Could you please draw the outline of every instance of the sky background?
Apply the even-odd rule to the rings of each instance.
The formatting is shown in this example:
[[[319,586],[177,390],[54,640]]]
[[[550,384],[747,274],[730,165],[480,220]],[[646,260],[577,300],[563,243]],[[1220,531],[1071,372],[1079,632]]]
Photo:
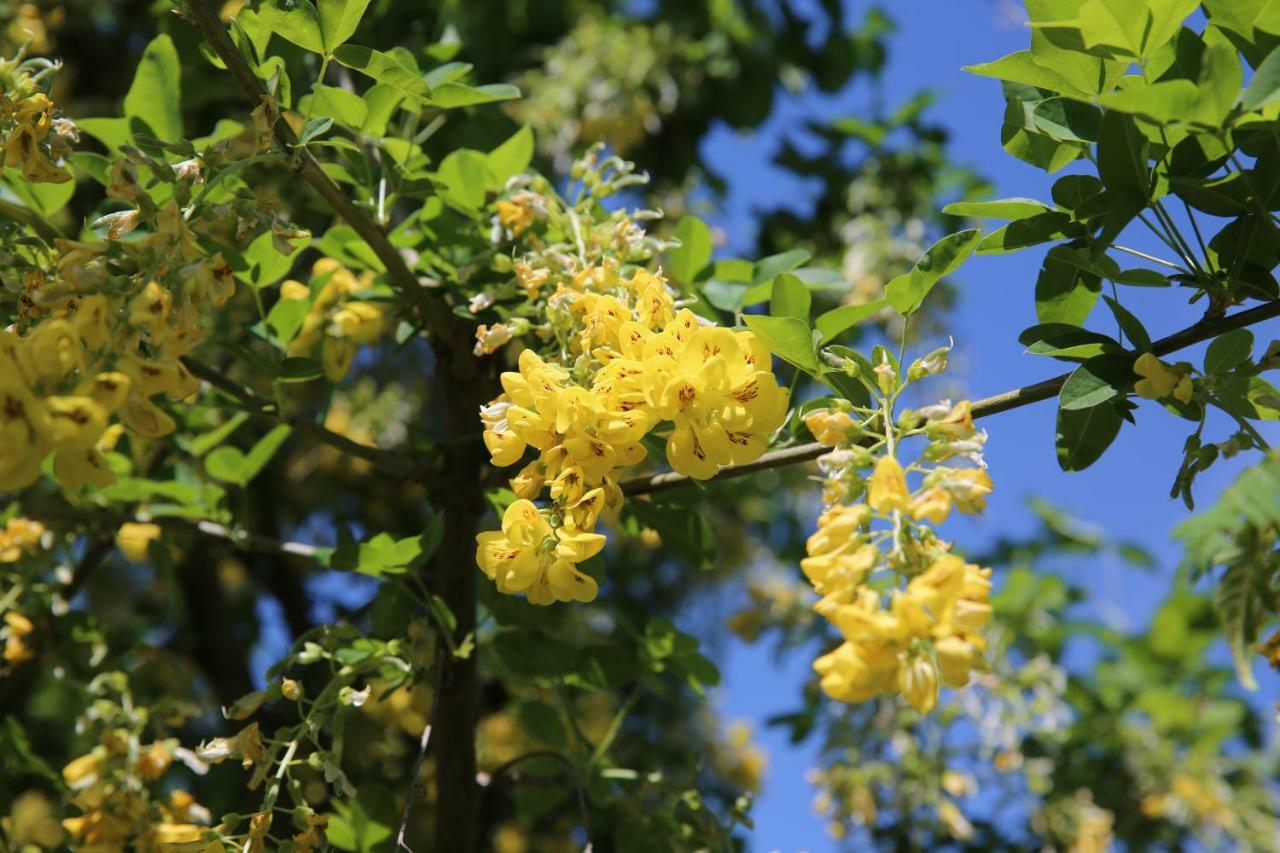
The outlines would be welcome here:
[[[1181,552],[1169,532],[1188,512],[1168,494],[1189,426],[1148,401],[1137,411],[1138,427],[1126,426],[1102,460],[1084,473],[1061,473],[1053,449],[1055,407],[1050,401],[994,416],[980,424],[991,434],[986,455],[996,487],[984,517],[946,524],[962,548],[978,550],[994,536],[1033,532],[1037,525],[1026,499],[1040,495],[1084,521],[1105,525],[1114,536],[1143,545],[1161,564],[1153,575],[1131,570],[1112,557],[1065,567],[1075,581],[1091,590],[1093,614],[1117,627],[1142,628],[1166,591]],[[963,73],[962,66],[989,61],[1028,46],[1020,6],[1000,0],[905,0],[887,8],[899,29],[889,40],[889,59],[881,89],[888,110],[926,88],[939,96],[925,117],[950,131],[949,157],[978,171],[994,185],[993,198],[1020,196],[1049,200],[1052,182],[1070,170],[1050,176],[1005,154],[998,139],[1004,104],[998,81]],[[726,716],[752,722],[770,757],[765,789],[754,808],[753,851],[836,850],[811,808],[814,791],[805,780],[816,750],[789,746],[783,731],[766,728],[766,718],[794,708],[799,684],[810,675],[811,656],[802,650],[778,664],[767,641],[753,647],[735,639],[724,647],[721,662],[724,680],[715,697]],[[960,294],[950,327],[957,341],[951,376],[975,399],[1058,375],[1067,365],[1025,353],[1017,334],[1035,322],[1033,291],[1044,249],[972,258],[954,278]],[[785,95],[767,125],[749,135],[718,127],[705,140],[705,154],[721,174],[731,176],[731,189],[720,211],[707,219],[728,237],[722,254],[742,253],[751,245],[753,210],[805,204],[818,190],[769,163],[782,138],[803,138],[803,120],[868,114],[869,88],[861,82],[835,96]],[[1202,306],[1186,304],[1179,291],[1123,287],[1122,302],[1142,318],[1154,340],[1197,321]],[[1197,481],[1197,505],[1206,507],[1241,469],[1238,460],[1217,465]],[[1254,698],[1269,704],[1280,691],[1280,681],[1257,668],[1261,687]],[[1134,233],[1125,244],[1157,255],[1169,253],[1152,238]],[[1280,322],[1274,320],[1253,328],[1260,347],[1280,335]],[[1100,308],[1090,325],[1114,333],[1109,314]],[[852,21],[860,20],[869,4],[846,2]],[[1199,364],[1204,345],[1179,356]],[[1220,423],[1214,441],[1227,437],[1229,430]],[[1273,428],[1263,433],[1274,442],[1280,434]],[[945,341],[924,341],[922,352]]]

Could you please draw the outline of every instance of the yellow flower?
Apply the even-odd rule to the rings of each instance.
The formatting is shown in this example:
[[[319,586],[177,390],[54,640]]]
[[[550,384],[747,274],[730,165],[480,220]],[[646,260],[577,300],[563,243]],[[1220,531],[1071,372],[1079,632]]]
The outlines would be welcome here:
[[[90,397],[78,396],[49,396],[45,401],[47,421],[50,429],[49,439],[57,449],[79,450],[92,449],[106,430],[108,413],[100,404]]]
[[[116,546],[126,558],[133,562],[145,562],[148,558],[149,544],[160,539],[162,531],[160,527],[153,523],[143,523],[127,522],[122,525],[116,535]]]
[[[296,853],[309,853],[323,846],[329,818],[323,815],[306,815],[306,829],[294,835],[292,839],[294,843]]]
[[[592,601],[597,594],[597,584],[590,576],[577,570],[574,565],[598,554],[605,542],[605,536],[566,525],[554,528],[530,500],[516,500],[504,512],[501,531],[486,531],[477,536],[477,564],[502,592],[510,594],[524,593],[532,604],[548,604],[554,601]]]
[[[287,280],[281,284],[280,293],[280,298],[288,300],[293,300],[297,301],[310,299],[311,293],[310,288],[300,282],[293,280]]]
[[[942,475],[937,485],[950,495],[955,505],[961,512],[972,514],[982,512],[986,506],[986,499],[993,487],[992,480],[984,469],[964,469],[952,470],[937,469]]]
[[[300,684],[296,680],[285,677],[281,680],[281,692],[283,697],[291,701],[296,701],[301,697],[302,693]]]
[[[81,790],[92,785],[97,781],[100,771],[100,762],[98,756],[92,752],[74,759],[63,768],[62,775],[66,784],[74,790]]]
[[[1193,384],[1190,376],[1186,371],[1167,367],[1153,353],[1143,353],[1134,361],[1133,372],[1142,378],[1134,385],[1134,393],[1145,399],[1159,399],[1171,396],[1182,403],[1190,402],[1193,391]]]
[[[788,396],[768,369],[769,356],[766,348],[752,334],[713,327],[697,328],[697,321],[687,310],[680,313],[670,328],[646,342],[644,373],[645,394],[659,416],[674,422],[667,446],[667,459],[676,471],[701,480],[714,476],[722,465],[749,463],[765,451],[770,435],[785,418]],[[667,355],[684,342],[677,355]]]
[[[908,509],[909,493],[904,472],[899,462],[893,456],[884,456],[877,463],[873,471],[868,487],[868,504],[873,511],[884,513]]]
[[[856,434],[857,424],[848,412],[821,408],[812,410],[804,416],[803,421],[818,442],[827,446],[835,447],[847,441],[852,434]]]
[[[96,488],[104,488],[116,483],[116,477],[101,452],[94,448],[57,451],[54,457],[54,473],[62,487],[72,493],[77,492],[87,485]]]
[[[927,519],[931,523],[936,525],[944,522],[950,513],[952,502],[951,495],[946,490],[936,487],[932,487],[922,491],[911,500],[908,510],[912,518],[918,521]]]
[[[60,848],[65,836],[51,801],[47,796],[37,790],[29,790],[18,796],[11,804],[9,815],[0,821],[5,837],[14,850],[26,850],[32,847],[48,850]]]
[[[530,203],[530,197],[524,193],[511,200],[498,200],[496,204],[499,224],[505,229],[509,231],[512,237],[517,237],[531,226],[535,220],[535,213]]]
[[[356,343],[350,339],[344,338],[325,337],[321,347],[321,362],[326,378],[333,382],[337,382],[344,378],[349,371],[357,350]]]
[[[969,401],[961,401],[942,417],[928,421],[925,428],[927,436],[931,439],[945,438],[952,441],[965,439],[973,436],[975,432],[971,411],[971,405]]]
[[[923,655],[919,655],[910,660],[907,664],[898,670],[898,687],[903,696],[914,709],[921,713],[928,713],[936,705],[938,694],[938,674],[933,662]]]

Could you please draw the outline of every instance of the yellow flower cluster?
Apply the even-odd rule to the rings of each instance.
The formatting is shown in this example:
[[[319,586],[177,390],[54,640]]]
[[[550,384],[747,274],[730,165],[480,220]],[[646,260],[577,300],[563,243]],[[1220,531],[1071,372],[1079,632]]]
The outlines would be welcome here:
[[[524,593],[534,603],[594,599],[596,582],[572,566],[600,552],[605,537],[592,531],[601,512],[619,506],[618,470],[646,459],[641,439],[663,421],[671,424],[665,452],[674,470],[704,480],[722,467],[759,458],[787,411],[787,392],[777,386],[767,349],[751,333],[704,325],[689,309],[678,310],[664,278],[641,269],[624,279],[613,262],[584,270],[548,301],[569,320],[561,328],[563,363],[545,360],[530,348],[520,354],[518,371],[502,374],[503,394],[481,409],[485,441],[496,466],[512,466],[532,447],[539,452],[510,482],[519,498],[505,513],[501,532],[481,533],[476,561],[503,593]],[[548,487],[552,506],[539,510],[532,502]]]
[[[39,544],[45,532],[44,526],[38,522],[22,517],[16,517],[9,520],[0,531],[0,563],[13,563],[18,561],[24,553],[35,549]]]
[[[235,291],[232,271],[219,254],[202,258],[180,207],[172,202],[155,212],[152,234],[128,243],[110,240],[92,242],[56,241],[57,264],[50,276],[35,268],[27,272],[22,296],[23,322],[13,329],[0,332],[0,490],[20,489],[38,479],[45,456],[54,452],[54,472],[65,488],[75,491],[87,484],[102,488],[115,480],[101,452],[115,444],[121,430],[111,428],[113,416],[139,438],[158,438],[174,430],[174,422],[151,398],[160,395],[179,400],[195,393],[200,386],[180,360],[202,340],[201,319],[211,308],[223,305]],[[126,264],[140,272],[126,277],[111,274]]]
[[[1152,353],[1144,353],[1135,360],[1133,367],[1134,373],[1141,378],[1135,383],[1134,392],[1143,399],[1153,399],[1172,398],[1184,404],[1191,401],[1194,388],[1189,366],[1180,366],[1170,368]]]
[[[164,800],[151,799],[145,786],[160,779],[181,751],[174,740],[159,741],[146,745],[137,743],[135,736],[125,728],[103,732],[98,746],[67,764],[62,771],[63,779],[72,794],[71,803],[81,814],[63,819],[62,826],[76,849],[163,851],[184,845],[182,849],[222,851],[223,845],[212,837],[206,844],[200,844],[210,832],[211,813],[198,803],[190,793],[180,789],[171,790]]]
[[[968,402],[941,404],[892,420],[892,406],[904,382],[884,383],[878,408],[860,408],[847,403],[810,411],[803,420],[818,440],[834,449],[819,461],[826,476],[825,505],[800,567],[820,597],[814,609],[837,628],[844,642],[814,662],[824,691],[838,701],[859,702],[884,694],[900,693],[918,712],[928,712],[935,706],[940,684],[959,688],[968,684],[971,671],[981,667],[985,642],[980,630],[989,616],[990,571],[965,562],[927,526],[943,523],[954,508],[967,513],[981,512],[992,484],[980,457],[986,434],[975,431]],[[917,436],[929,440],[920,460],[904,469],[897,455],[902,440]],[[966,458],[978,467],[953,468],[937,462]],[[907,475],[920,475],[919,487],[911,489]],[[886,583],[872,577],[882,572],[891,577]]]
[[[339,262],[330,258],[322,258],[313,265],[310,286],[294,280],[285,281],[281,286],[280,299],[308,302],[308,308],[298,335],[289,343],[287,351],[290,356],[311,357],[318,351],[326,377],[335,382],[346,376],[359,347],[374,344],[386,334],[387,322],[383,308],[374,302],[353,298],[373,285],[374,273],[367,271],[358,277]]]
[[[74,126],[66,120],[54,118],[54,102],[41,91],[22,97],[11,91],[0,98],[0,131],[3,135],[4,167],[20,169],[24,179],[34,183],[62,183],[72,179],[70,172],[59,163],[69,151],[69,141],[75,137]]]

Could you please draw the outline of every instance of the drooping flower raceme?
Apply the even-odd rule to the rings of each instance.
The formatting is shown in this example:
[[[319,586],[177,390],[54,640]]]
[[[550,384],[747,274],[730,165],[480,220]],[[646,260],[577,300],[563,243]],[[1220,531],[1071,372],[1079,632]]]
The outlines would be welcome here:
[[[941,404],[893,418],[893,405],[911,377],[922,378],[941,369],[909,371],[906,380],[886,357],[874,380],[864,383],[877,405],[860,407],[844,400],[806,413],[805,423],[818,440],[834,449],[818,461],[826,477],[824,508],[800,566],[820,597],[814,609],[836,627],[843,642],[814,662],[823,691],[838,701],[857,702],[898,692],[919,712],[929,712],[936,704],[940,686],[964,687],[972,671],[983,668],[984,639],[980,631],[989,616],[990,571],[963,561],[929,526],[943,523],[954,509],[966,513],[981,512],[992,486],[980,453],[987,437],[974,428],[969,403]],[[929,441],[917,461],[903,466],[902,443],[918,436]],[[941,462],[968,462],[972,467],[955,467]],[[945,365],[945,357],[932,360]]]

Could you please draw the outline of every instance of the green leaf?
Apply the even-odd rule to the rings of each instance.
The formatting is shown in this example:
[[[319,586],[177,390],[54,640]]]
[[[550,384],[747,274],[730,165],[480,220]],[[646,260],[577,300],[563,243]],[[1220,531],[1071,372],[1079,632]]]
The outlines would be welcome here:
[[[268,231],[260,235],[251,242],[249,247],[244,253],[244,258],[250,265],[246,281],[255,289],[261,289],[277,282],[287,274],[298,256],[297,251],[287,255],[281,252],[275,247],[272,234]],[[309,238],[298,238],[287,241],[297,248],[301,248],[307,245]]]
[[[1123,355],[1100,355],[1085,362],[1068,376],[1059,394],[1059,406],[1062,411],[1075,411],[1095,408],[1127,393],[1134,380],[1131,368],[1133,358]]]
[[[1103,190],[1102,182],[1096,177],[1092,175],[1066,175],[1055,182],[1051,191],[1054,202],[1064,208],[1073,211],[1086,201],[1099,195]]]
[[[328,825],[325,831],[325,839],[338,849],[352,853],[372,853],[383,848],[379,846],[392,837],[392,828],[377,821],[370,816],[358,800],[354,799],[347,801],[335,799],[332,804],[336,814],[330,816]]]
[[[325,52],[330,54],[353,35],[371,0],[318,0],[318,14],[320,31]]]
[[[439,544],[443,530],[443,515],[433,515],[425,533],[399,540],[384,532],[377,534],[365,542],[357,544],[348,540],[333,549],[320,549],[316,555],[317,559],[338,571],[351,571],[376,577],[403,573],[424,563],[433,555]]]
[[[1256,69],[1253,78],[1241,97],[1240,106],[1247,111],[1259,110],[1280,100],[1280,46],[1271,51]]]
[[[1137,317],[1126,309],[1116,300],[1109,296],[1104,296],[1105,301],[1110,308],[1124,334],[1138,352],[1148,352],[1151,348],[1151,339],[1144,326]]]
[[[1053,210],[1049,206],[1037,200],[1025,198],[1011,198],[978,202],[953,202],[943,207],[943,213],[956,216],[1018,220],[1038,215]]]
[[[1068,236],[1067,229],[1077,233],[1079,226],[1072,226],[1071,217],[1066,213],[1055,211],[1048,211],[1012,222],[988,234],[977,246],[977,253],[982,254],[995,254],[1011,252],[1053,240],[1063,239]]]
[[[447,185],[440,195],[447,201],[451,201],[471,211],[476,211],[484,205],[489,174],[486,155],[469,149],[457,149],[445,157],[438,170],[437,177]]]
[[[975,249],[982,236],[979,229],[968,229],[945,236],[932,245],[910,271],[891,280],[885,287],[887,299],[894,309],[904,316],[916,312],[929,292],[942,278],[954,272]]]
[[[1035,285],[1036,315],[1041,324],[1056,323],[1078,326],[1082,325],[1091,312],[1101,291],[1101,279],[1095,274],[1088,271],[1087,251],[1066,246],[1056,246],[1047,253]]]
[[[1139,130],[1132,117],[1119,112],[1104,113],[1098,144],[1098,172],[1105,186],[1110,190],[1131,192],[1147,199],[1150,189],[1150,171],[1148,165],[1148,145],[1146,137]]]
[[[349,130],[359,130],[363,128],[369,116],[369,108],[364,98],[346,89],[317,83],[313,88],[309,102],[299,105],[302,110],[323,116],[329,116]]]
[[[502,189],[510,178],[525,171],[532,161],[535,149],[535,137],[531,126],[523,125],[509,138],[486,155],[486,160],[495,188]]]
[[[1167,277],[1155,271],[1141,268],[1136,268],[1119,272],[1112,280],[1119,284],[1143,287],[1168,287],[1172,284]]]
[[[345,44],[334,50],[334,57],[340,64],[358,71],[386,85],[391,86],[407,95],[427,101],[432,99],[432,90],[415,69],[405,65],[397,56],[358,45]]]
[[[303,146],[310,141],[317,138],[325,133],[333,124],[333,118],[329,116],[319,116],[309,119],[298,138],[298,143]]]
[[[62,209],[69,203],[75,192],[76,180],[71,180],[60,183],[35,183],[22,178],[20,172],[7,169],[0,179],[5,187],[21,200],[26,207],[39,214],[44,218],[48,218]]]
[[[713,249],[712,235],[709,227],[701,220],[693,216],[685,216],[680,220],[675,229],[674,235],[681,243],[667,252],[665,270],[678,282],[690,285],[711,260]]]
[[[1204,359],[1204,371],[1208,374],[1220,374],[1229,372],[1249,360],[1253,352],[1254,342],[1253,334],[1248,329],[1236,329],[1227,332],[1212,341],[1206,351]]]
[[[1058,409],[1055,444],[1060,468],[1065,471],[1079,471],[1087,468],[1100,458],[1118,434],[1124,419],[1118,406],[1111,401],[1101,405],[1079,410]]]
[[[319,15],[311,0],[265,0],[258,7],[257,11],[262,22],[274,33],[288,41],[306,50],[319,54],[326,53]]]
[[[769,282],[778,274],[792,270],[808,262],[812,257],[810,252],[800,249],[795,249],[767,257],[757,261],[752,279],[752,284],[763,284]]]
[[[743,319],[750,330],[776,355],[790,363],[811,373],[817,373],[819,366],[814,349],[812,333],[806,323],[794,317],[777,317],[754,315],[746,315]]]
[[[1091,143],[1097,141],[1100,128],[1101,112],[1097,107],[1069,98],[1048,98],[1034,105],[1031,115],[1031,122],[1034,128],[1050,138],[1058,141]]]
[[[1134,86],[1097,98],[1097,103],[1107,109],[1140,116],[1156,123],[1167,124],[1186,120],[1193,114],[1200,98],[1199,88],[1192,82],[1184,79],[1175,79],[1138,86]]]
[[[808,327],[812,296],[808,288],[794,274],[784,273],[774,278],[770,306],[770,314],[774,317],[793,317],[800,320]]]
[[[1054,69],[1046,67],[1037,61],[1030,50],[1022,50],[989,63],[965,66],[963,70],[976,74],[1059,93],[1081,96],[1089,96],[1095,94],[1095,90],[1080,87]],[[1081,56],[1080,60],[1096,64],[1097,60]]]
[[[521,98],[521,92],[516,86],[509,84],[490,84],[475,86],[455,82],[446,84],[432,90],[431,101],[433,105],[442,109],[451,109]]]
[[[843,305],[825,312],[816,319],[815,326],[821,335],[819,343],[825,344],[843,332],[882,310],[888,306],[888,299],[882,298],[870,302],[854,305]]]
[[[1214,592],[1214,600],[1221,616],[1228,643],[1241,685],[1248,690],[1257,690],[1257,684],[1252,671],[1252,659],[1255,653],[1253,647],[1257,640],[1257,626],[1267,614],[1266,600],[1259,593],[1259,585],[1255,578],[1256,568],[1252,561],[1240,560],[1228,565]],[[1262,593],[1266,592],[1264,583]]]
[[[310,303],[304,299],[279,299],[268,314],[266,318],[266,324],[274,333],[281,345],[287,345],[295,338],[303,323],[310,307]]]
[[[192,455],[199,457],[220,445],[241,425],[249,419],[248,412],[239,411],[227,419],[224,423],[201,435],[192,438],[189,442],[189,449]]]
[[[125,118],[143,121],[153,136],[166,141],[176,141],[182,138],[181,97],[180,85],[181,67],[177,51],[169,35],[161,34],[152,40],[145,49],[132,83],[123,103]]]
[[[540,743],[553,750],[563,749],[566,743],[566,733],[559,712],[548,703],[537,700],[527,700],[519,704],[516,715],[521,730]]]
[[[204,459],[206,472],[213,478],[223,482],[245,487],[265,466],[287,438],[291,431],[291,427],[287,425],[279,425],[267,433],[247,454],[234,447],[222,446],[215,449]]]
[[[1027,353],[1074,360],[1086,360],[1102,354],[1118,354],[1124,351],[1119,342],[1106,335],[1063,323],[1045,323],[1025,329],[1019,336],[1018,341],[1027,346]]]

